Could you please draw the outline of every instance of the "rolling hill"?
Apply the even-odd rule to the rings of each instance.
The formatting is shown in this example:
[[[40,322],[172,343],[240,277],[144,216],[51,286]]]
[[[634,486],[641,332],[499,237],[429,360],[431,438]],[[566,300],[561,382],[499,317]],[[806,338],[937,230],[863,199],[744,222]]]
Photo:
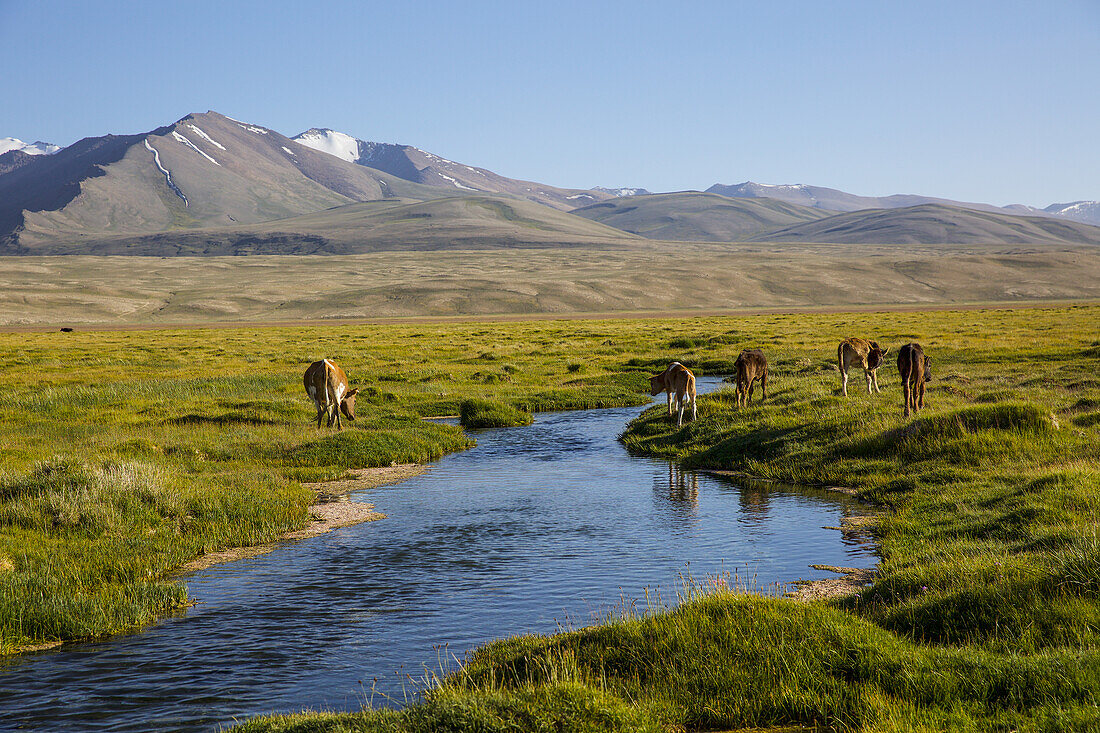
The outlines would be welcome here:
[[[321,153],[270,130],[209,112],[187,116],[172,125],[143,134],[87,138],[52,155],[37,156],[0,176],[0,253],[35,252],[39,243],[63,240],[90,239],[121,234],[143,234],[231,224],[256,223],[334,207],[352,202],[401,197],[421,200],[447,195],[439,189],[421,185]]]
[[[757,233],[788,225],[815,220],[829,216],[829,212],[796,205],[773,199],[733,199],[711,193],[681,192],[679,193],[636,195],[595,204],[573,210],[573,214],[652,239],[683,241],[739,241]]]
[[[563,248],[590,245],[605,247],[628,246],[639,238],[611,227],[531,202],[500,196],[481,195],[417,201],[405,199],[388,199],[350,204],[318,212],[263,223],[146,234],[43,240],[23,253],[41,255],[110,255],[175,256],[359,254],[388,251],[474,250],[508,248]]]
[[[580,205],[610,198],[618,194],[611,190],[593,189],[589,190],[565,189],[529,181],[508,178],[486,169],[456,162],[412,146],[364,141],[349,135],[326,128],[312,128],[292,138],[305,145],[341,158],[415,183],[442,188],[454,193],[501,193],[536,202],[561,210],[570,210]]]
[[[749,237],[750,242],[816,242],[846,244],[960,244],[983,243],[1016,244],[1100,244],[1100,227],[1046,217],[1021,216],[979,211],[937,204],[925,204],[904,208],[855,211],[758,233]]]

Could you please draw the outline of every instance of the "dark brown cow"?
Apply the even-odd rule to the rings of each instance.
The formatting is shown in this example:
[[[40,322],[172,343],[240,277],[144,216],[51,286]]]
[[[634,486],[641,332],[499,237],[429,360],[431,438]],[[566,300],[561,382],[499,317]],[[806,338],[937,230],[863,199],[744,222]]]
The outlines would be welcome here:
[[[751,403],[754,381],[759,378],[761,385],[761,400],[766,399],[766,386],[768,374],[767,361],[761,349],[742,350],[735,363],[736,400],[739,407]]]
[[[859,338],[847,338],[838,345],[838,365],[840,369],[843,395],[848,397],[848,372],[851,365],[858,364],[865,372],[868,393],[872,394],[872,383],[875,392],[881,393],[877,381],[877,368],[883,363],[884,357],[890,349],[882,349],[876,341],[869,341]]]
[[[650,377],[651,386],[650,393],[653,397],[663,391],[667,393],[668,409],[671,418],[673,411],[673,402],[674,396],[679,410],[676,423],[678,427],[682,425],[686,399],[690,400],[693,422],[697,416],[695,376],[691,371],[678,362],[672,362],[662,374]]]
[[[312,363],[307,369],[304,376],[304,383],[307,394],[315,403],[317,410],[317,426],[321,426],[323,416],[327,417],[327,426],[331,428],[335,422],[337,429],[342,429],[340,417],[341,413],[350,420],[355,420],[355,401],[358,389],[348,390],[348,382],[345,372],[331,360],[325,359]]]
[[[921,346],[916,343],[908,343],[899,350],[897,362],[898,369],[902,384],[905,403],[904,416],[909,417],[911,413],[922,409],[924,405],[925,382],[931,380],[931,358],[925,355]]]

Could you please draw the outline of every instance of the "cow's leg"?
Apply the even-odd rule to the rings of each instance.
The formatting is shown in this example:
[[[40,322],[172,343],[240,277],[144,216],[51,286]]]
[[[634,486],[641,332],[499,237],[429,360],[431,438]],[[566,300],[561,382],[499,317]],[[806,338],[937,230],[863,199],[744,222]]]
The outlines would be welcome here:
[[[881,390],[877,382],[877,370],[871,371],[871,377],[874,386],[875,392],[880,394]]]
[[[911,413],[911,396],[912,398],[910,381],[907,378],[903,383],[903,393],[905,404],[904,413],[904,417],[908,418]]]
[[[322,425],[322,418],[324,414],[321,403],[315,401],[316,413],[316,419],[318,430]]]
[[[865,371],[865,375],[867,391],[869,395],[872,394],[872,383],[873,379],[871,371]]]
[[[841,371],[842,395],[846,397],[848,396],[848,375],[847,371],[842,368]]]
[[[751,404],[755,383],[755,379],[748,381],[747,396],[746,404]]]
[[[683,416],[685,408],[685,395],[679,392],[677,394],[677,406],[678,410],[676,426],[681,428],[683,420]]]
[[[919,381],[918,394],[916,399],[917,403],[917,410],[922,410],[924,405],[925,383],[923,379]]]
[[[696,399],[697,395],[693,393],[690,396],[692,415],[692,421],[694,422],[697,418],[697,406]]]
[[[668,412],[669,416],[671,417],[673,413],[673,403],[674,395],[671,389],[666,392]]]

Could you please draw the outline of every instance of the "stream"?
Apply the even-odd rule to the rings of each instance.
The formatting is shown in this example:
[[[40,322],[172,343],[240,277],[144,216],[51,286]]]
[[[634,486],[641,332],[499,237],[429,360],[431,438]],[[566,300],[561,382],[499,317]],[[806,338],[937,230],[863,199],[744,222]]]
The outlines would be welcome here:
[[[869,539],[833,529],[845,515],[862,513],[863,507],[844,495],[782,485],[746,483],[684,470],[666,461],[630,457],[615,438],[640,407],[537,414],[533,426],[476,431],[477,448],[443,457],[425,473],[396,485],[357,492],[352,499],[372,502],[389,518],[341,529],[311,539],[284,543],[268,554],[211,568],[186,578],[189,595],[198,605],[138,632],[0,661],[0,730],[69,731],[212,731],[257,714],[307,709],[356,710],[365,704],[398,706],[414,696],[417,679],[488,640],[522,633],[546,633],[588,625],[634,598],[643,609],[646,591],[674,603],[683,578],[729,573],[754,587],[833,575],[810,568],[811,563],[871,568],[877,559]],[[699,378],[700,393],[721,387],[719,378]]]

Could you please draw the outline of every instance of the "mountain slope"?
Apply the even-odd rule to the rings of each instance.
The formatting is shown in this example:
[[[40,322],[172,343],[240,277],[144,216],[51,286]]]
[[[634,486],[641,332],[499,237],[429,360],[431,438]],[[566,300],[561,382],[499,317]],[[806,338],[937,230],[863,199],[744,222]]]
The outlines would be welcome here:
[[[351,162],[381,171],[408,181],[441,188],[455,193],[505,193],[552,207],[563,211],[612,197],[610,191],[563,189],[534,182],[507,178],[486,169],[455,162],[412,146],[363,141],[346,134],[325,128],[313,128],[294,137],[300,143]]]
[[[358,203],[284,219],[255,224],[185,230],[155,234],[106,236],[96,238],[62,239],[41,243],[33,253],[47,255],[91,254],[96,255],[197,256],[272,254],[357,254],[385,251],[517,248],[557,248],[593,244],[604,246],[629,245],[639,238],[613,228],[535,203],[501,196],[474,195],[422,201],[390,199]]]
[[[753,234],[778,227],[814,220],[829,216],[828,212],[770,199],[733,199],[712,193],[680,192],[681,193],[636,195],[595,204],[574,210],[574,214],[652,239],[687,241],[740,241]]]
[[[1096,225],[1100,225],[1100,201],[1082,201],[1067,203],[1056,203],[1049,206],[1044,209],[1047,213],[1085,223]]]
[[[122,233],[148,233],[235,223],[256,223],[351,203],[400,196],[419,199],[439,197],[442,192],[334,158],[299,144],[275,132],[210,112],[187,116],[173,125],[144,134],[85,139],[51,156],[41,156],[0,177],[0,251],[16,252],[35,251],[36,242]]]
[[[984,243],[1017,244],[1100,244],[1100,227],[1046,217],[1023,216],[978,211],[936,204],[924,204],[907,208],[871,210],[842,213],[818,220],[767,231],[748,237],[749,241],[766,242],[816,242],[846,244],[961,244]]]

